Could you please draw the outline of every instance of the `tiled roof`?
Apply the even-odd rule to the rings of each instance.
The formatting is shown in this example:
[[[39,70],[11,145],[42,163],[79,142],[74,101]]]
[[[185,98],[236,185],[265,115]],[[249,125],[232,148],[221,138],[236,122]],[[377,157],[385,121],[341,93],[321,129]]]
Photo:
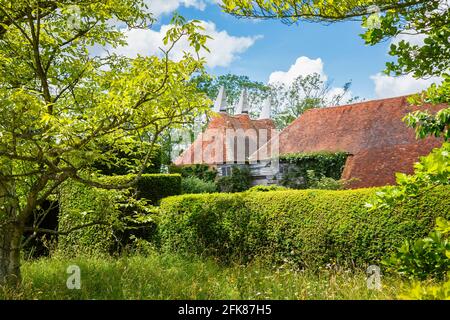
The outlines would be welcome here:
[[[272,132],[275,128],[273,121],[269,119],[255,120],[251,119],[248,114],[230,115],[222,112],[217,114],[211,120],[205,132],[198,136],[189,148],[182,153],[174,162],[175,165],[184,165],[200,163],[213,165],[214,164],[223,163],[229,160],[234,161],[238,159],[227,159],[227,149],[230,147],[225,138],[227,130],[233,130],[237,134],[245,138],[256,139],[256,148],[251,153],[264,144],[272,138]],[[265,135],[267,132],[267,138],[260,137],[260,135]],[[222,150],[218,150],[217,145],[222,146]]]
[[[322,151],[344,151],[350,154],[343,173],[343,179],[358,178],[351,187],[365,187],[386,185],[395,183],[395,172],[413,173],[413,164],[421,156],[428,154],[432,149],[441,145],[442,141],[432,137],[417,141],[413,129],[407,128],[402,119],[407,113],[420,109],[407,103],[407,96],[399,97],[358,103],[349,105],[309,110],[293,122],[278,135],[279,150],[281,154]],[[433,106],[427,105],[420,108],[435,112],[447,106],[442,104]]]

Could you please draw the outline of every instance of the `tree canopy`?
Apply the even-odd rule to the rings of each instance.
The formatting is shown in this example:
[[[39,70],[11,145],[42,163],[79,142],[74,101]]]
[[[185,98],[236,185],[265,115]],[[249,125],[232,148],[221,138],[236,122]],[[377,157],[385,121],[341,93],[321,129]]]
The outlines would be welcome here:
[[[349,93],[351,82],[345,83],[343,87],[337,90],[333,90],[331,83],[323,80],[319,74],[315,73],[305,76],[298,76],[291,84],[277,83],[270,85],[270,94],[274,106],[273,115],[275,123],[278,129],[283,129],[302,114],[308,110],[316,108],[320,108],[339,105],[343,103],[350,103],[358,100],[358,97],[351,97]]]
[[[22,0],[14,1],[0,0],[0,252],[0,282],[19,278],[19,259],[25,220],[69,178],[101,188],[127,187],[100,184],[92,164],[99,162],[105,163],[117,161],[116,152],[128,154],[145,151],[136,172],[140,173],[150,157],[161,132],[168,127],[175,127],[204,112],[212,103],[207,96],[199,91],[190,78],[203,71],[204,59],[187,54],[179,61],[170,61],[169,54],[176,42],[185,37],[197,52],[204,47],[207,39],[198,21],[187,21],[178,15],[173,18],[172,27],[166,35],[160,56],[129,58],[115,54],[113,49],[127,42],[122,28],[149,28],[154,20],[142,0],[60,1]],[[95,54],[94,45],[110,49]],[[40,232],[38,224],[31,231]]]
[[[224,86],[227,97],[227,103],[231,114],[234,112],[233,107],[238,103],[240,95],[243,90],[247,91],[252,112],[257,110],[264,98],[268,96],[270,88],[262,82],[251,80],[248,76],[242,75],[237,75],[229,73],[215,77],[205,74],[192,79],[197,83],[197,86],[201,91],[206,93],[211,99],[215,99],[219,91],[220,87]]]
[[[428,7],[430,2],[438,2],[433,0],[350,0],[328,1],[304,0],[223,0],[223,8],[229,13],[239,17],[245,17],[267,19],[280,19],[284,22],[289,24],[296,23],[300,21],[325,22],[333,22],[352,19],[354,20],[371,13],[370,11],[375,11],[383,12],[397,10],[419,10],[424,7]],[[378,6],[375,10],[372,6]]]

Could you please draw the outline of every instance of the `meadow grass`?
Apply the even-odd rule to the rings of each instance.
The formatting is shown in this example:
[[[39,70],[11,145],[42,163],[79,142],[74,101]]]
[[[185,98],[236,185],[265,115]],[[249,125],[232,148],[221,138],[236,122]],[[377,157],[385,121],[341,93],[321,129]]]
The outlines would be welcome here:
[[[365,271],[342,271],[322,270],[317,272],[303,271],[295,271],[286,267],[270,268],[263,264],[256,262],[245,266],[239,265],[223,266],[212,260],[169,254],[152,253],[148,255],[134,255],[117,258],[105,257],[85,257],[71,258],[55,257],[26,262],[22,266],[23,282],[20,288],[13,290],[0,289],[0,299],[171,299],[395,299],[404,287],[399,278],[391,276],[382,278],[383,289],[379,291],[367,289]],[[66,269],[71,265],[78,265],[81,271],[81,290],[68,290],[66,284],[68,276]]]

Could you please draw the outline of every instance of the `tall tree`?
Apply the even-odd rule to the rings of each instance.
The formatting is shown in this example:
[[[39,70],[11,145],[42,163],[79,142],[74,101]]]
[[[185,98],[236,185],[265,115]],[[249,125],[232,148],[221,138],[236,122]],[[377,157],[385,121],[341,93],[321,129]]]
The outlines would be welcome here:
[[[264,83],[252,80],[248,76],[242,75],[226,74],[215,77],[211,77],[210,75],[203,75],[195,78],[194,81],[196,82],[199,89],[207,94],[211,99],[215,99],[219,91],[220,87],[224,86],[227,96],[227,102],[230,114],[234,113],[233,107],[238,103],[240,95],[243,90],[247,90],[249,103],[252,111],[256,111],[260,106],[263,99],[268,96],[270,88],[266,85]]]
[[[358,100],[359,97],[349,97],[349,90],[351,86],[351,82],[345,83],[343,87],[335,91],[332,87],[330,82],[324,81],[319,74],[315,73],[307,76],[298,76],[291,84],[287,85],[283,83],[278,83],[270,85],[270,95],[274,104],[273,117],[278,129],[283,129],[307,110],[331,106],[336,106],[345,103],[350,103]]]
[[[73,0],[69,1],[17,0],[0,0],[0,151],[0,284],[14,284],[20,280],[20,253],[24,231],[41,232],[38,225],[26,231],[25,221],[69,178],[93,186],[108,189],[130,187],[135,181],[123,186],[101,184],[91,166],[97,162],[114,162],[118,151],[128,153],[138,150],[146,150],[137,173],[138,177],[153,151],[156,141],[165,128],[179,125],[204,112],[211,102],[191,81],[192,76],[203,70],[203,59],[186,54],[178,63],[167,58],[175,43],[185,37],[197,51],[205,45],[206,37],[199,32],[200,28],[197,21],[187,22],[176,15],[164,40],[166,47],[159,56],[128,58],[114,54],[94,54],[90,49],[95,45],[116,47],[125,43],[124,33],[114,25],[119,25],[131,28],[147,28],[153,20],[142,0]]]

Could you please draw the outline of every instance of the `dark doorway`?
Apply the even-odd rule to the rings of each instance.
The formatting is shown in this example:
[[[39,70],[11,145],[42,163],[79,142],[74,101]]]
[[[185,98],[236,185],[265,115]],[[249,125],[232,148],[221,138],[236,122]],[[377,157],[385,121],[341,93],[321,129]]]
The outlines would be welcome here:
[[[57,235],[49,233],[39,233],[34,236],[32,231],[25,231],[23,242],[25,245],[23,249],[26,259],[33,259],[49,255],[52,249],[56,248],[57,240]],[[39,210],[38,208],[26,223],[26,227],[32,227],[37,226],[42,229],[57,231],[58,229],[58,224],[59,206],[57,201],[45,201]]]

